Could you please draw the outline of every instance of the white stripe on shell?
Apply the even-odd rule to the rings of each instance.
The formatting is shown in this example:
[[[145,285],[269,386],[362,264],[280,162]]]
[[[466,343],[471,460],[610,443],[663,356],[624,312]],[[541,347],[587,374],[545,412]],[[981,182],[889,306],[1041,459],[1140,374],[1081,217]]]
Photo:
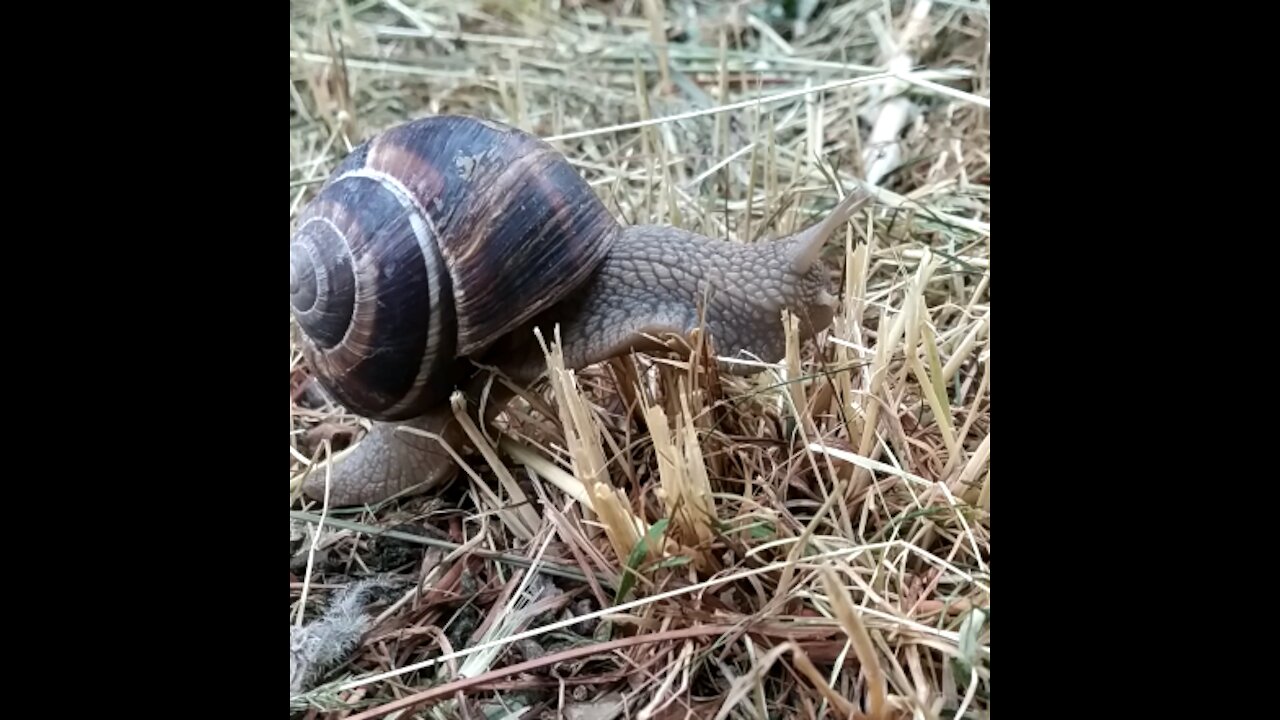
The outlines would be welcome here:
[[[402,411],[416,400],[418,395],[426,386],[427,376],[438,352],[441,328],[440,278],[443,269],[436,263],[434,239],[439,237],[434,222],[425,208],[401,181],[388,173],[365,167],[343,174],[337,181],[352,177],[364,178],[374,180],[391,193],[408,213],[411,226],[427,267],[431,310],[428,326],[428,335],[424,357],[421,361],[418,374],[413,387],[417,392],[411,391],[388,411],[393,413]]]

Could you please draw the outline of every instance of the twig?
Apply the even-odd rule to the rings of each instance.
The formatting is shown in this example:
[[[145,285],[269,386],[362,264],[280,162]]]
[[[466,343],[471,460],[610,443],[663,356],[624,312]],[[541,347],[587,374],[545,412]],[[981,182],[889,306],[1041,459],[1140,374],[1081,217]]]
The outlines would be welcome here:
[[[868,552],[905,548],[937,562],[956,574],[989,592],[989,588],[972,579],[966,574],[933,555],[902,540],[895,540],[838,549],[796,559],[777,562],[719,577],[616,605],[521,632],[499,641],[484,642],[449,655],[441,656],[373,675],[354,679],[344,683],[337,689],[346,690],[430,667],[447,660],[485,650],[497,644],[514,643],[588,620],[617,615],[637,607],[653,604],[663,600],[692,594],[708,588],[725,585],[748,578],[776,571],[790,564],[819,561],[845,557],[851,559]],[[865,607],[863,613],[924,634],[959,642],[959,634],[953,631],[941,630],[898,616]]]
[[[797,89],[766,96],[713,107],[646,120],[587,130],[543,138],[549,142],[556,142],[584,137],[640,128],[755,106],[760,106],[793,98],[845,87],[898,80],[898,74],[889,72],[882,72],[857,78],[835,81],[821,85]]]
[[[373,526],[345,520],[330,518],[323,521],[328,526],[420,544],[456,552],[462,546],[456,543],[420,535],[378,528]],[[535,570],[548,575],[586,582],[587,578],[581,571],[571,566],[541,560]],[[528,569],[533,567],[534,563],[529,558],[478,548],[470,549],[469,554]],[[314,514],[300,511],[290,511],[290,516],[295,519],[314,523],[321,519]],[[595,579],[611,588],[616,589],[606,577],[596,574]]]
[[[314,568],[314,561],[321,536],[321,531],[328,520],[327,516],[329,507],[331,484],[331,475],[329,463],[326,461],[324,495],[321,515],[315,518],[314,522],[316,526],[308,553],[307,561],[295,624],[295,628],[302,628],[309,587]],[[325,438],[317,455],[322,451],[328,461],[331,461],[331,446],[329,440]],[[310,469],[314,469],[314,463]]]
[[[453,695],[457,693],[513,675],[527,673],[546,666],[615,651],[632,646],[711,635],[720,635],[735,630],[731,625],[704,625],[619,639],[588,646],[573,648],[491,671],[475,677],[456,680],[368,710],[358,715],[351,716],[348,720],[370,720],[383,717],[397,711],[403,711]]]

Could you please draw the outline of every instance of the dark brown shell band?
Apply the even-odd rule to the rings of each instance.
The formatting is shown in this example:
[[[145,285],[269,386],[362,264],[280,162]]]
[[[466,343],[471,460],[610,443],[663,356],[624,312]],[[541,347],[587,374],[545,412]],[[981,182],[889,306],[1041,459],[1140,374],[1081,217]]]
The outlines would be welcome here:
[[[448,368],[455,350],[450,281],[436,249],[430,223],[422,217],[390,178],[379,178],[356,170],[326,186],[314,203],[315,213],[303,221],[291,250],[291,284],[300,291],[294,298],[305,299],[312,275],[316,276],[317,308],[322,302],[340,311],[327,312],[303,328],[314,346],[308,354],[322,384],[341,404],[368,417],[393,419],[412,416],[447,396]],[[300,324],[312,316],[299,314]]]

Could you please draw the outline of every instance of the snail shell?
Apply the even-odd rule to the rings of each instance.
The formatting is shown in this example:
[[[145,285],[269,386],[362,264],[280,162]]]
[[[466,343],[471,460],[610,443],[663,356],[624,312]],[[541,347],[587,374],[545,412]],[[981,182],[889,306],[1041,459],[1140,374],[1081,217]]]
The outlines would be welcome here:
[[[618,236],[620,227],[574,168],[546,142],[516,129],[464,116],[423,118],[391,129],[356,147],[330,176],[298,219],[290,244],[291,309],[302,331],[305,358],[326,390],[349,410],[379,421],[411,418],[445,400],[457,381],[463,358],[474,356],[578,287],[603,261]]]

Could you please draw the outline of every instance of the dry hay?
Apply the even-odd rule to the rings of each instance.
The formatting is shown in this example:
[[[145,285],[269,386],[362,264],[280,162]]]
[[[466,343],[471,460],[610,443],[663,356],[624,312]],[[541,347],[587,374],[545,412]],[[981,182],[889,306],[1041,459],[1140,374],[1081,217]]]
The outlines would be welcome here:
[[[862,181],[875,184],[878,197],[827,250],[843,292],[836,326],[751,378],[721,377],[702,348],[688,361],[632,356],[574,373],[553,369],[487,432],[493,443],[447,491],[357,512],[315,507],[293,492],[310,462],[360,433],[357,419],[331,406],[315,408],[297,346],[291,345],[291,627],[320,619],[338,591],[368,577],[403,581],[346,628],[355,649],[290,702],[296,716],[397,717],[687,717],[859,716],[924,718],[989,716],[989,222],[989,10],[984,2],[882,3],[415,1],[295,2],[291,10],[290,221],[346,151],[373,132],[412,117],[455,111],[493,117],[550,138],[624,222],[662,222],[745,242],[795,231]],[[801,19],[770,15],[798,7]]]

